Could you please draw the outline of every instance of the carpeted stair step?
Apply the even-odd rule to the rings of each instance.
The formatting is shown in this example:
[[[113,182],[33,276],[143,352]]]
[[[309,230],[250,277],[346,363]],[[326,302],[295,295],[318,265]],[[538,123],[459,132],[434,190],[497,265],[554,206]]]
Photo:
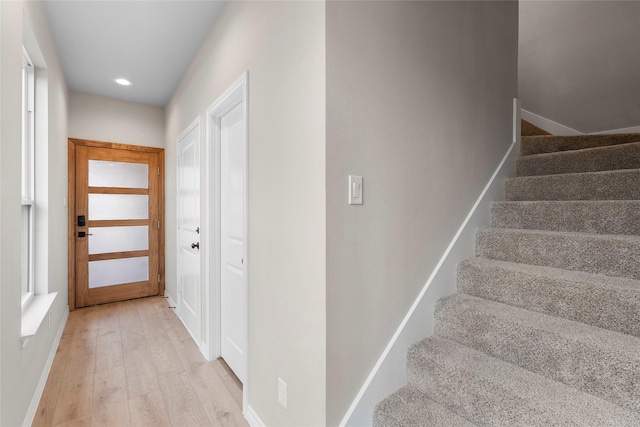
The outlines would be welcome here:
[[[475,425],[459,416],[443,406],[426,397],[423,393],[410,386],[405,386],[382,401],[377,405],[374,411],[374,427],[436,426],[467,427],[471,427]]]
[[[640,169],[623,170],[553,175],[506,178],[505,183],[505,191],[506,199],[510,201],[559,200],[640,200]]]
[[[640,410],[640,339],[627,335],[556,317],[546,315],[500,303],[462,294],[455,294],[438,300],[435,309],[435,333],[469,347],[580,390],[634,411]]]
[[[584,323],[606,329],[640,337],[640,281],[580,272],[479,258],[462,261],[458,268],[457,280],[458,292],[550,315]]]
[[[552,231],[567,231],[602,234],[625,234],[640,235],[640,200],[607,200],[605,201],[518,201],[496,202],[492,204],[491,213],[491,223],[492,227],[547,230]]]
[[[545,135],[551,135],[549,132],[521,118],[521,136],[531,136],[538,135],[536,136]]]
[[[476,235],[476,255],[484,258],[572,270],[640,280],[640,236],[616,235],[606,235],[564,232],[497,228],[479,229]]]
[[[640,168],[640,142],[610,146],[535,155],[521,156],[516,161],[517,176],[531,176],[589,172],[624,169],[635,169]]]
[[[476,425],[514,426],[640,426],[640,414],[625,409],[605,400],[565,385],[439,336],[432,336],[412,346],[409,350],[407,359],[409,383],[425,394]]]
[[[523,156],[534,154],[538,154],[581,149],[607,146],[637,142],[640,142],[640,134],[636,133],[630,133],[626,134],[611,134],[591,135],[569,136],[522,136],[520,147],[520,155]]]

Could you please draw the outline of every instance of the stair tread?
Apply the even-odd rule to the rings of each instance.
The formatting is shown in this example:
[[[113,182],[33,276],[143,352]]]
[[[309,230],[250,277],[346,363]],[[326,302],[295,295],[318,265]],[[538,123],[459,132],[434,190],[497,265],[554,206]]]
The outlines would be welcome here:
[[[549,152],[525,155],[523,156],[519,156],[517,160],[546,159],[562,158],[571,157],[584,153],[604,153],[637,146],[640,144],[640,134],[637,140],[617,144],[613,145],[590,147],[577,148],[572,150],[559,151],[555,152]]]
[[[611,134],[568,136],[549,135],[521,136],[520,156],[524,156],[548,152],[557,152],[579,149],[614,145],[635,142],[640,142],[640,134],[636,133],[628,133],[624,134]]]
[[[492,203],[491,226],[501,228],[542,229],[552,231],[567,231],[602,234],[619,234],[640,235],[640,200],[604,200],[564,201],[501,201]]]
[[[498,359],[440,336],[435,335],[413,345],[408,351],[408,363],[410,374],[410,382],[428,396],[474,423],[481,425],[558,426],[572,425],[589,426],[625,426],[640,425],[640,415],[609,402]]]
[[[550,267],[525,264],[481,258],[474,258],[463,261],[458,268],[458,292],[503,303],[554,316],[560,317],[635,336],[640,338],[640,281],[636,280]]]
[[[581,271],[568,270],[554,267],[533,265],[500,260],[491,259],[482,257],[475,257],[463,261],[463,264],[470,264],[488,267],[497,267],[502,269],[520,272],[528,274],[557,278],[562,280],[585,283],[621,289],[627,289],[640,291],[640,280],[635,280],[630,278],[616,277],[600,274]]]
[[[440,306],[461,304],[470,309],[474,309],[486,313],[492,317],[503,319],[526,326],[532,330],[543,330],[557,335],[561,335],[575,341],[580,340],[590,344],[605,347],[620,354],[625,354],[640,365],[640,338],[617,332],[558,317],[536,312],[511,305],[459,293],[442,298],[439,302]]]
[[[517,176],[531,176],[555,174],[570,173],[603,171],[627,169],[636,169],[640,167],[640,141],[621,144],[548,153],[535,154],[519,157],[516,161]]]
[[[410,386],[405,386],[394,393],[382,401],[376,406],[374,414],[374,427],[444,426],[459,427],[471,427],[475,425],[459,416],[442,405],[432,400],[415,388]]]
[[[476,232],[476,256],[520,263],[553,267],[576,271],[582,271],[640,280],[640,258],[635,255],[640,252],[640,236],[626,235],[581,233],[577,232],[497,228],[482,228]]]
[[[640,188],[637,184],[640,180],[640,169],[624,169],[620,170],[588,172],[514,177],[505,179],[505,191],[507,200],[514,201],[525,201],[544,200],[548,201],[567,200],[640,200]]]
[[[587,233],[568,231],[542,230],[536,229],[523,229],[511,228],[489,227],[478,229],[478,232],[489,232],[509,234],[514,233],[518,233],[532,235],[538,235],[559,236],[598,239],[601,240],[613,240],[629,242],[640,242],[640,236],[633,235],[611,234]]]
[[[576,205],[584,205],[588,206],[599,205],[640,205],[640,200],[631,199],[633,200],[533,200],[529,201],[525,200],[521,201],[515,201],[501,200],[492,203],[495,204],[520,205],[546,205],[550,206],[557,205],[563,205],[567,206]]]
[[[456,294],[440,299],[436,304],[435,314],[436,320],[435,333],[508,362],[589,393],[598,396],[631,410],[640,411],[640,402],[637,392],[640,382],[640,338],[570,320],[535,312],[510,305],[462,294]]]

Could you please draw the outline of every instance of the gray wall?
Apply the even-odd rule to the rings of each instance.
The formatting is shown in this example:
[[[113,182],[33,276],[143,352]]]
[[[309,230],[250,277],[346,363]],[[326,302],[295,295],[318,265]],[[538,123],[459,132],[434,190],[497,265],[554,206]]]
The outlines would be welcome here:
[[[457,230],[510,145],[512,138],[512,99],[517,96],[517,2],[327,2],[327,146],[327,425],[338,424]],[[364,176],[364,206],[347,205],[347,178],[351,174]]]
[[[0,397],[0,426],[22,425],[42,374],[48,356],[67,309],[67,211],[63,203],[67,192],[67,89],[42,4],[34,1],[0,1],[0,151]],[[51,326],[45,321],[36,335],[21,349],[20,344],[21,318],[20,259],[21,223],[21,63],[23,41],[27,47],[37,68],[46,65],[47,69],[38,75],[46,75],[48,83],[46,93],[36,93],[37,102],[42,99],[45,104],[37,104],[37,108],[44,107],[44,113],[36,117],[38,123],[46,122],[49,131],[44,135],[36,131],[36,267],[36,279],[35,288],[37,292],[59,292],[51,310]]]
[[[164,108],[96,95],[73,91],[69,91],[69,137],[74,138],[152,147],[164,148],[165,136]]]
[[[523,109],[581,132],[587,133],[640,126],[640,1],[520,1],[519,93]]]

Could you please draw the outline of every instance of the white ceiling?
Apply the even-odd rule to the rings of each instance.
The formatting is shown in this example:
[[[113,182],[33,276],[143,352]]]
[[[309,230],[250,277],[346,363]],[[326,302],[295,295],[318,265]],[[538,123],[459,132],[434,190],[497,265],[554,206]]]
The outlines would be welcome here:
[[[67,1],[45,0],[45,6],[68,86],[72,90],[158,106],[165,106],[227,1],[217,0],[196,1],[184,0],[162,1]],[[124,77],[132,82],[132,86],[124,87],[112,82],[117,77]]]

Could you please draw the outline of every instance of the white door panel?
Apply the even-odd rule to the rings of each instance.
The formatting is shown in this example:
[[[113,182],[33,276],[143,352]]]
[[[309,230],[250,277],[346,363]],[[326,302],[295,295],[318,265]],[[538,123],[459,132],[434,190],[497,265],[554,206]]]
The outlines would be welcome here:
[[[178,139],[178,219],[177,247],[178,259],[178,314],[199,346],[202,341],[201,333],[202,317],[202,294],[200,268],[201,263],[199,246],[200,238],[200,128],[198,123]]]
[[[245,225],[246,159],[246,145],[244,103],[241,102],[220,119],[221,185],[221,333],[221,355],[239,379],[244,383],[245,377],[246,307],[247,296],[244,261],[245,242],[244,229]]]

